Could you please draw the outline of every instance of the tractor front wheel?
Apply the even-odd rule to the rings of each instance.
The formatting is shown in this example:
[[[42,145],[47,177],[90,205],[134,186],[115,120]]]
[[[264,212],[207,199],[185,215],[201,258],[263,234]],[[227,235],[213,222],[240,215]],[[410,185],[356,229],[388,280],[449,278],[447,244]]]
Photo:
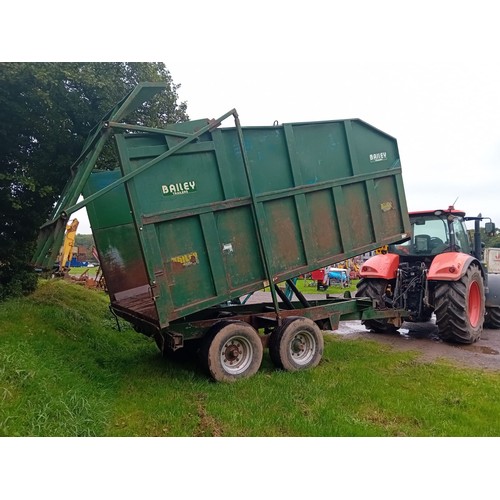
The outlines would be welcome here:
[[[485,314],[485,321],[484,323],[485,327],[492,329],[500,329],[500,307],[487,307]]]
[[[445,341],[466,344],[470,344],[478,340],[482,334],[485,311],[485,304],[484,281],[479,267],[472,264],[460,280],[452,282],[440,282],[436,284],[434,296],[435,314],[440,338]]]

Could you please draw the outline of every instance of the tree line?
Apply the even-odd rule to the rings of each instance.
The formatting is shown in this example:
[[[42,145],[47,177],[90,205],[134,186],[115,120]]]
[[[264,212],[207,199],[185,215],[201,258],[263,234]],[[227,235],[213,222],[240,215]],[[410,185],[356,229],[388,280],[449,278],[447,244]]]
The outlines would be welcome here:
[[[164,63],[119,62],[69,63],[15,63],[0,63],[0,300],[32,292],[36,285],[36,276],[28,263],[33,252],[39,228],[48,218],[70,175],[69,168],[79,155],[90,131],[110,109],[139,83],[161,81],[167,84],[166,90],[136,112],[131,119],[146,126],[157,126],[189,120],[186,102],[179,102],[178,91],[180,85],[173,82],[171,75]]]

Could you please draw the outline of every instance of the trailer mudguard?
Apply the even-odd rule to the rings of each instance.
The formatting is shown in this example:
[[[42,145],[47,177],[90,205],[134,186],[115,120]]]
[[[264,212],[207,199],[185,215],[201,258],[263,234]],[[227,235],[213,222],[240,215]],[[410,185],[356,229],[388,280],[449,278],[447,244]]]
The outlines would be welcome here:
[[[457,281],[463,277],[469,266],[473,261],[477,261],[473,256],[458,252],[446,252],[436,256],[432,262],[427,275],[428,280],[445,281]]]
[[[395,279],[399,265],[399,255],[395,254],[379,254],[368,259],[362,266],[359,274],[361,278]]]
[[[486,307],[500,307],[500,274],[496,274],[488,273],[488,291],[486,294]]]

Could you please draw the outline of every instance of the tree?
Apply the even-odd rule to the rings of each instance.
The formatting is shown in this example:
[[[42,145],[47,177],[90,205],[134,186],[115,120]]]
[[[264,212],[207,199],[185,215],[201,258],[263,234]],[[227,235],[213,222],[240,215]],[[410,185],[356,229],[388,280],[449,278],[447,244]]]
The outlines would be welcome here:
[[[75,244],[78,246],[82,246],[87,248],[90,249],[94,246],[94,239],[92,234],[78,234],[76,235]]]
[[[186,102],[178,102],[178,84],[173,83],[171,76],[163,63],[0,63],[0,300],[10,295],[19,295],[33,290],[37,281],[27,264],[32,253],[39,227],[48,217],[69,176],[69,168],[80,153],[90,131],[110,109],[141,81],[161,81],[167,83],[167,89],[134,115],[136,122],[151,126],[180,122],[188,119]]]
[[[487,235],[484,240],[485,244],[485,247],[489,247],[500,248],[500,231],[496,230],[494,234],[491,235]]]
[[[87,260],[95,261],[95,258],[92,253],[92,249],[96,246],[95,245],[94,239],[92,234],[76,234],[75,243],[76,247],[78,248],[78,252],[79,256],[84,255],[86,257],[82,259]]]

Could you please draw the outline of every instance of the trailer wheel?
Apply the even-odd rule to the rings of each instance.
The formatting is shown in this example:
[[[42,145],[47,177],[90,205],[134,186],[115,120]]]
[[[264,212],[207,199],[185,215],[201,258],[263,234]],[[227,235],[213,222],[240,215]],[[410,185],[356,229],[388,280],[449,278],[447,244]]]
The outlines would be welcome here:
[[[357,285],[357,289],[356,297],[365,297],[377,300],[381,307],[379,308],[385,308],[385,303],[384,296],[388,293],[389,281],[384,279],[365,278],[360,280]],[[375,319],[371,320],[365,320],[361,322],[367,329],[374,333],[396,333],[398,330],[396,326],[391,323],[386,319],[382,319],[378,320]]]
[[[492,329],[500,329],[500,307],[487,307],[485,314],[485,321],[484,323],[485,327]]]
[[[436,285],[434,297],[436,321],[438,328],[438,335],[442,340],[447,341],[468,344],[475,342],[480,338],[483,328],[485,309],[484,283],[480,269],[475,265],[471,265],[465,274],[460,280],[452,282],[440,282]]]
[[[203,340],[200,350],[200,360],[214,380],[221,382],[231,382],[254,375],[259,370],[263,356],[263,346],[257,331],[247,323],[237,321],[231,322],[224,321],[219,323],[211,330],[207,334]]]
[[[291,317],[284,320],[281,327],[277,327],[271,335],[269,342],[269,352],[271,359],[276,367],[289,371],[297,371],[313,367],[318,365],[322,357],[324,345],[324,341],[322,333],[318,326],[310,319],[301,317]]]

